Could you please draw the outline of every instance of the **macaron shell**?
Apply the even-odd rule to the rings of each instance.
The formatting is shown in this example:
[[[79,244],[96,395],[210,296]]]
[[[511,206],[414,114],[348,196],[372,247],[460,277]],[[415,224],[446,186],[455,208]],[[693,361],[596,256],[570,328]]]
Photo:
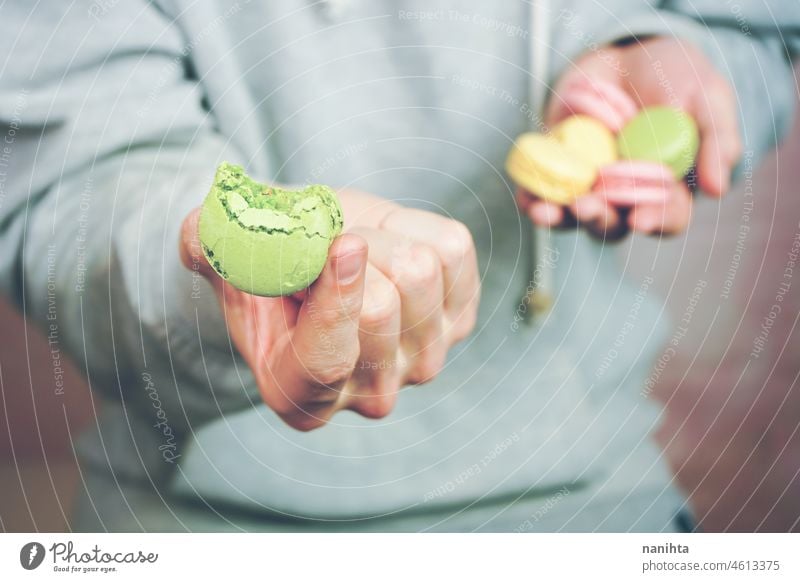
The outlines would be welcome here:
[[[615,162],[617,158],[617,149],[615,136],[605,125],[596,119],[585,115],[574,115],[564,120],[553,128],[552,135],[566,147],[585,161],[597,168]]]
[[[635,160],[644,160],[664,164],[671,168],[675,178],[682,179],[694,164],[699,146],[699,132],[693,119],[681,110],[669,107],[658,107],[645,108],[623,128],[617,138],[620,157]]]
[[[234,286],[251,294],[265,296],[288,295],[308,287],[318,276],[324,266],[330,244],[342,229],[341,210],[334,194],[328,187],[312,186],[296,195],[287,191],[274,190],[276,200],[283,195],[286,200],[273,207],[252,207],[240,192],[247,188],[262,187],[248,179],[237,165],[222,164],[213,185],[202,206],[199,225],[199,235],[204,254],[217,273]]]
[[[631,188],[608,186],[600,189],[597,193],[607,202],[615,206],[624,208],[645,205],[665,205],[668,199],[669,192],[663,188],[639,186],[635,188]]]
[[[629,207],[645,204],[665,204],[668,200],[674,184],[674,177],[670,169],[660,164],[637,161],[624,161],[605,166],[599,170],[597,181],[591,191],[615,206]]]
[[[529,193],[546,200],[559,204],[568,204],[583,192],[574,187],[554,180],[544,173],[538,172],[530,168],[528,162],[524,159],[520,159],[518,154],[512,153],[507,160],[506,169],[513,181]]]
[[[277,296],[290,294],[306,287],[317,278],[323,267],[329,244],[328,240],[322,237],[307,237],[301,231],[277,236],[272,233],[251,230],[229,219],[227,212],[218,200],[212,198],[202,207],[200,223],[202,246],[205,255],[212,267],[225,279],[234,286],[251,294],[266,296]]]
[[[532,133],[520,135],[507,158],[506,169],[510,177],[519,185],[533,194],[559,204],[568,204],[577,197],[589,191],[597,176],[595,167],[581,159],[553,137]]]

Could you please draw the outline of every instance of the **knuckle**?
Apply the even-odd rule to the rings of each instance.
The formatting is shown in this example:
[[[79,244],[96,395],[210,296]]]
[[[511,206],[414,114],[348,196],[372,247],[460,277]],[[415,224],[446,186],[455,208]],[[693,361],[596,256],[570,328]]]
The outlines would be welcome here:
[[[326,402],[331,403],[338,398],[338,391],[334,389],[348,380],[353,372],[357,355],[344,362],[319,368],[320,369],[310,373],[315,383],[309,388],[309,400],[316,403]]]
[[[297,417],[312,416],[318,417],[328,410],[334,407],[340,398],[340,391],[331,387],[320,384],[312,384],[306,393],[299,397],[293,398],[286,396],[265,401],[274,412],[288,423]]]
[[[327,424],[327,420],[325,419],[318,418],[304,414],[300,414],[289,417],[282,416],[281,417],[287,425],[301,432],[308,432],[322,427]]]
[[[464,340],[472,333],[477,323],[477,314],[473,309],[468,312],[463,314],[455,321],[451,330],[451,338],[453,344]]]
[[[445,350],[438,348],[429,348],[420,353],[414,362],[408,374],[407,380],[409,383],[418,385],[427,383],[434,379],[440,373],[444,366],[445,358]]]
[[[358,404],[355,411],[367,418],[376,419],[381,419],[386,417],[393,411],[396,400],[396,391],[386,394],[365,396]]]
[[[330,418],[340,407],[339,402],[342,395],[340,391],[320,386],[316,395],[312,392],[304,396],[301,402],[287,400],[284,404],[272,408],[285,423],[298,430],[305,432],[318,428],[326,424]]]
[[[298,413],[299,410],[297,405],[289,399],[281,398],[275,401],[271,401],[265,397],[264,400],[273,411],[287,423],[289,418]]]
[[[386,327],[391,323],[394,318],[396,311],[389,303],[376,303],[369,308],[362,311],[361,320],[361,327],[365,329],[381,329]]]
[[[474,247],[472,236],[468,228],[462,223],[455,220],[448,220],[443,228],[439,244],[439,250],[442,256],[442,260],[449,266],[452,267],[461,263],[472,254]]]
[[[430,289],[436,284],[441,272],[441,268],[438,256],[433,249],[426,245],[420,244],[413,244],[410,249],[407,257],[393,268],[393,279],[401,292],[406,293]]]
[[[401,304],[399,293],[394,285],[382,283],[371,289],[369,293],[365,295],[365,299],[361,310],[360,319],[361,327],[369,329],[383,328],[390,324],[398,313],[400,312]]]
[[[328,327],[333,327],[344,321],[356,319],[362,306],[362,297],[356,294],[340,296],[332,305],[323,307],[318,307],[311,312],[312,317],[318,321],[321,326]]]

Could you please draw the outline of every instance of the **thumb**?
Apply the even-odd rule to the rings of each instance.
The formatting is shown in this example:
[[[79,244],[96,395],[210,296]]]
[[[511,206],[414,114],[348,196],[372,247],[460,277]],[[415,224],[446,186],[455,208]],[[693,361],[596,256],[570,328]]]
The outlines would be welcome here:
[[[359,321],[364,291],[368,248],[365,240],[353,234],[347,234],[338,238],[331,246],[326,264],[320,276],[310,289],[300,310],[291,340],[275,368],[275,380],[283,396],[284,403],[272,407],[292,426],[303,429],[313,428],[324,423],[336,409],[335,405],[341,393],[341,389],[352,373],[360,352],[358,336]]]
[[[179,251],[181,260],[184,266],[188,269],[197,271],[213,283],[217,280],[221,280],[208,262],[203,252],[199,237],[199,222],[201,209],[198,207],[191,211],[182,224],[179,245]]]

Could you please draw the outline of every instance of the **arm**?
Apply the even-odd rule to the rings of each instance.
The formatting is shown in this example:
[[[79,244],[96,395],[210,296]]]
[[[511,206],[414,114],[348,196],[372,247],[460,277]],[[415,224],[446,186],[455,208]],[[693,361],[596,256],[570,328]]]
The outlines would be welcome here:
[[[242,160],[228,139],[217,133],[203,108],[197,84],[184,77],[185,48],[175,28],[146,3],[119,2],[98,20],[84,8],[44,1],[34,12],[20,2],[4,7],[0,21],[2,53],[8,55],[0,95],[0,116],[10,160],[3,182],[0,239],[5,250],[1,260],[2,288],[24,311],[27,318],[43,326],[53,349],[72,354],[95,388],[116,399],[123,398],[130,410],[152,414],[156,396],[176,430],[250,403],[257,392],[236,376],[233,357],[224,337],[224,324],[209,287],[180,264],[176,246],[182,218],[202,199],[219,159]],[[199,326],[202,332],[205,360],[201,360]]]
[[[342,204],[357,232],[335,240],[320,278],[303,296],[278,298],[252,297],[229,286],[210,269],[196,244],[197,208],[211,184],[213,171],[222,159],[241,164],[249,159],[214,124],[218,110],[204,111],[200,84],[189,76],[192,43],[184,44],[175,27],[149,3],[117,2],[97,21],[82,10],[53,3],[31,14],[4,9],[0,26],[0,47],[17,67],[3,77],[0,112],[6,131],[14,131],[14,172],[3,185],[7,195],[2,204],[3,291],[13,297],[28,317],[43,326],[61,349],[73,353],[93,386],[124,402],[127,410],[152,416],[163,409],[177,433],[225,413],[265,402],[292,427],[307,430],[323,425],[336,412],[346,408],[372,418],[388,415],[401,385],[430,381],[442,368],[448,348],[472,331],[480,292],[476,253],[466,227],[436,214],[401,207],[365,193],[342,192]],[[256,109],[251,103],[240,103],[235,115]],[[18,116],[13,109],[16,98],[24,101]]]

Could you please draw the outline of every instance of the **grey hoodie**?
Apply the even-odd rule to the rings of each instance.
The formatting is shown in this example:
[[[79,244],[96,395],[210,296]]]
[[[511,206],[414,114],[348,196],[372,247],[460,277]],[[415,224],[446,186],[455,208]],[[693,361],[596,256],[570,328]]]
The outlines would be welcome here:
[[[789,122],[793,85],[786,48],[796,44],[800,15],[797,2],[606,2],[352,1],[326,2],[98,1],[82,4],[51,1],[5,3],[0,10],[0,118],[5,149],[0,152],[0,226],[2,290],[49,335],[53,351],[71,353],[105,402],[95,425],[80,443],[86,484],[77,527],[92,529],[518,529],[637,529],[666,529],[683,501],[650,438],[660,411],[641,390],[669,324],[647,280],[623,281],[611,248],[574,231],[549,235],[546,255],[556,289],[556,305],[536,326],[517,325],[521,296],[534,270],[527,257],[530,227],[518,213],[501,164],[515,135],[538,124],[542,99],[564,67],[585,52],[627,37],[670,33],[699,44],[736,87],[745,147],[757,155],[773,145]],[[240,162],[261,179],[287,183],[320,182],[363,190],[453,217],[471,228],[478,250],[484,290],[475,334],[451,352],[444,372],[428,386],[404,390],[392,416],[376,422],[343,412],[323,429],[304,434],[288,428],[260,402],[250,372],[230,344],[219,307],[206,283],[179,263],[177,235],[182,218],[203,199],[218,161]],[[530,521],[546,507],[551,519]]]

